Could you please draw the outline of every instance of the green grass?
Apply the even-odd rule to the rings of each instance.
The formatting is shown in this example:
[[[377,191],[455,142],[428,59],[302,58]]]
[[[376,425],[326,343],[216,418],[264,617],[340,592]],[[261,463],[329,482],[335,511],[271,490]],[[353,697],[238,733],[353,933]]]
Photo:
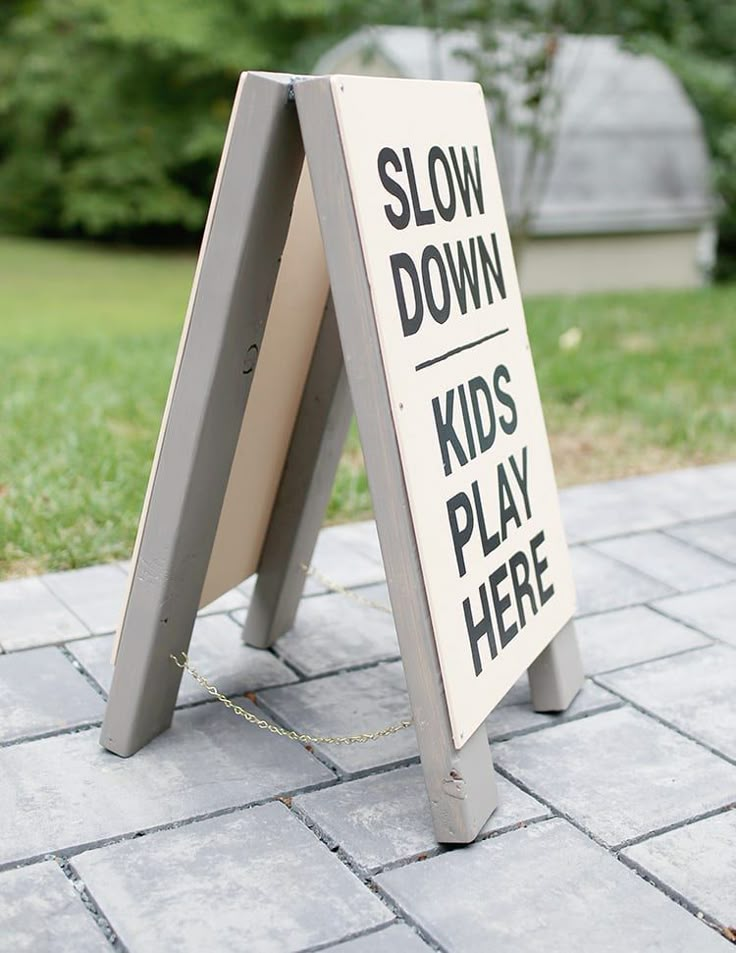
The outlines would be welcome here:
[[[688,291],[631,293],[562,298],[531,299],[527,306],[527,321],[559,482],[566,484],[736,458],[736,393],[733,370],[736,363],[736,285]],[[580,329],[580,344],[569,351],[560,345],[571,328]]]
[[[0,239],[0,567],[0,577],[73,567],[130,555],[194,267],[193,255],[99,249],[65,244]],[[736,286],[699,291],[533,299],[527,305],[528,323],[560,482],[564,484],[736,457],[736,398],[733,384],[736,359]],[[328,515],[331,520],[359,518],[371,510],[356,428],[352,428]],[[560,336],[579,328],[580,344],[569,350],[560,346]]]

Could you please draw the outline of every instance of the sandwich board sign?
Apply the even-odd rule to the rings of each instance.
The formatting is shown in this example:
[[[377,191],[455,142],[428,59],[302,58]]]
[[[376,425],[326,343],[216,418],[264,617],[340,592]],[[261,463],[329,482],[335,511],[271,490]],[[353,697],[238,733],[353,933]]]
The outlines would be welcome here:
[[[169,658],[187,649],[197,608],[257,572],[243,640],[265,648],[292,625],[353,407],[357,417],[417,738],[438,841],[467,842],[475,837],[497,802],[484,718],[526,669],[535,709],[564,710],[583,683],[573,625],[573,582],[482,92],[476,84],[338,76],[301,79],[251,72],[241,79],[225,144],[137,539],[101,743],[119,755],[131,754],[170,724],[181,674]]]

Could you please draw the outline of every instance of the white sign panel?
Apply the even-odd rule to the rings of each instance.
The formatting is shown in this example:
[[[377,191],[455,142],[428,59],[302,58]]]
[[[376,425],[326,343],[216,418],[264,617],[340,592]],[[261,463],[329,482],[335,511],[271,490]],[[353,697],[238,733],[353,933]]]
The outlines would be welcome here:
[[[476,85],[333,76],[332,89],[372,296],[391,405],[456,747],[461,747],[504,694],[573,615],[574,588],[551,462],[482,92]]]

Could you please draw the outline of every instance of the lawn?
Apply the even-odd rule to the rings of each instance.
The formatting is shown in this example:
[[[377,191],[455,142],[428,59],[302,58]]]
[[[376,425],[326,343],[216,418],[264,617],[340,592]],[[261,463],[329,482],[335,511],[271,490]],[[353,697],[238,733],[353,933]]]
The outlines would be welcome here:
[[[194,266],[192,254],[111,250],[64,244],[0,239],[0,355],[4,372],[0,384],[0,577],[77,567],[130,555]],[[527,304],[528,324],[560,485],[736,458],[736,285],[690,292],[646,293],[530,299]],[[332,521],[358,518],[371,512],[357,434],[353,428],[343,459],[328,516]]]

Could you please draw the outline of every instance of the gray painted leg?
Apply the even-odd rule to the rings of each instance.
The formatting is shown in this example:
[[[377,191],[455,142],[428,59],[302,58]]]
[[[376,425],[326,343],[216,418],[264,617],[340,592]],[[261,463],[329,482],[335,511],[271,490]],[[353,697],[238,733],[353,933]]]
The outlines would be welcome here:
[[[170,725],[182,673],[168,657],[188,648],[253,375],[242,370],[249,348],[260,348],[303,157],[296,112],[288,100],[288,77],[251,73],[241,79],[201,251],[186,326],[143,515],[132,579],[100,744],[122,757],[133,753]]]
[[[309,565],[330,496],[337,468],[352,414],[352,406],[333,306],[330,298],[324,315],[277,496],[260,560],[257,582],[243,632],[244,643],[265,649],[292,626],[305,583],[304,567]]]
[[[560,712],[566,710],[583,685],[584,673],[575,631],[574,621],[570,620],[538,657],[528,670],[532,704],[535,711],[546,712]]]

